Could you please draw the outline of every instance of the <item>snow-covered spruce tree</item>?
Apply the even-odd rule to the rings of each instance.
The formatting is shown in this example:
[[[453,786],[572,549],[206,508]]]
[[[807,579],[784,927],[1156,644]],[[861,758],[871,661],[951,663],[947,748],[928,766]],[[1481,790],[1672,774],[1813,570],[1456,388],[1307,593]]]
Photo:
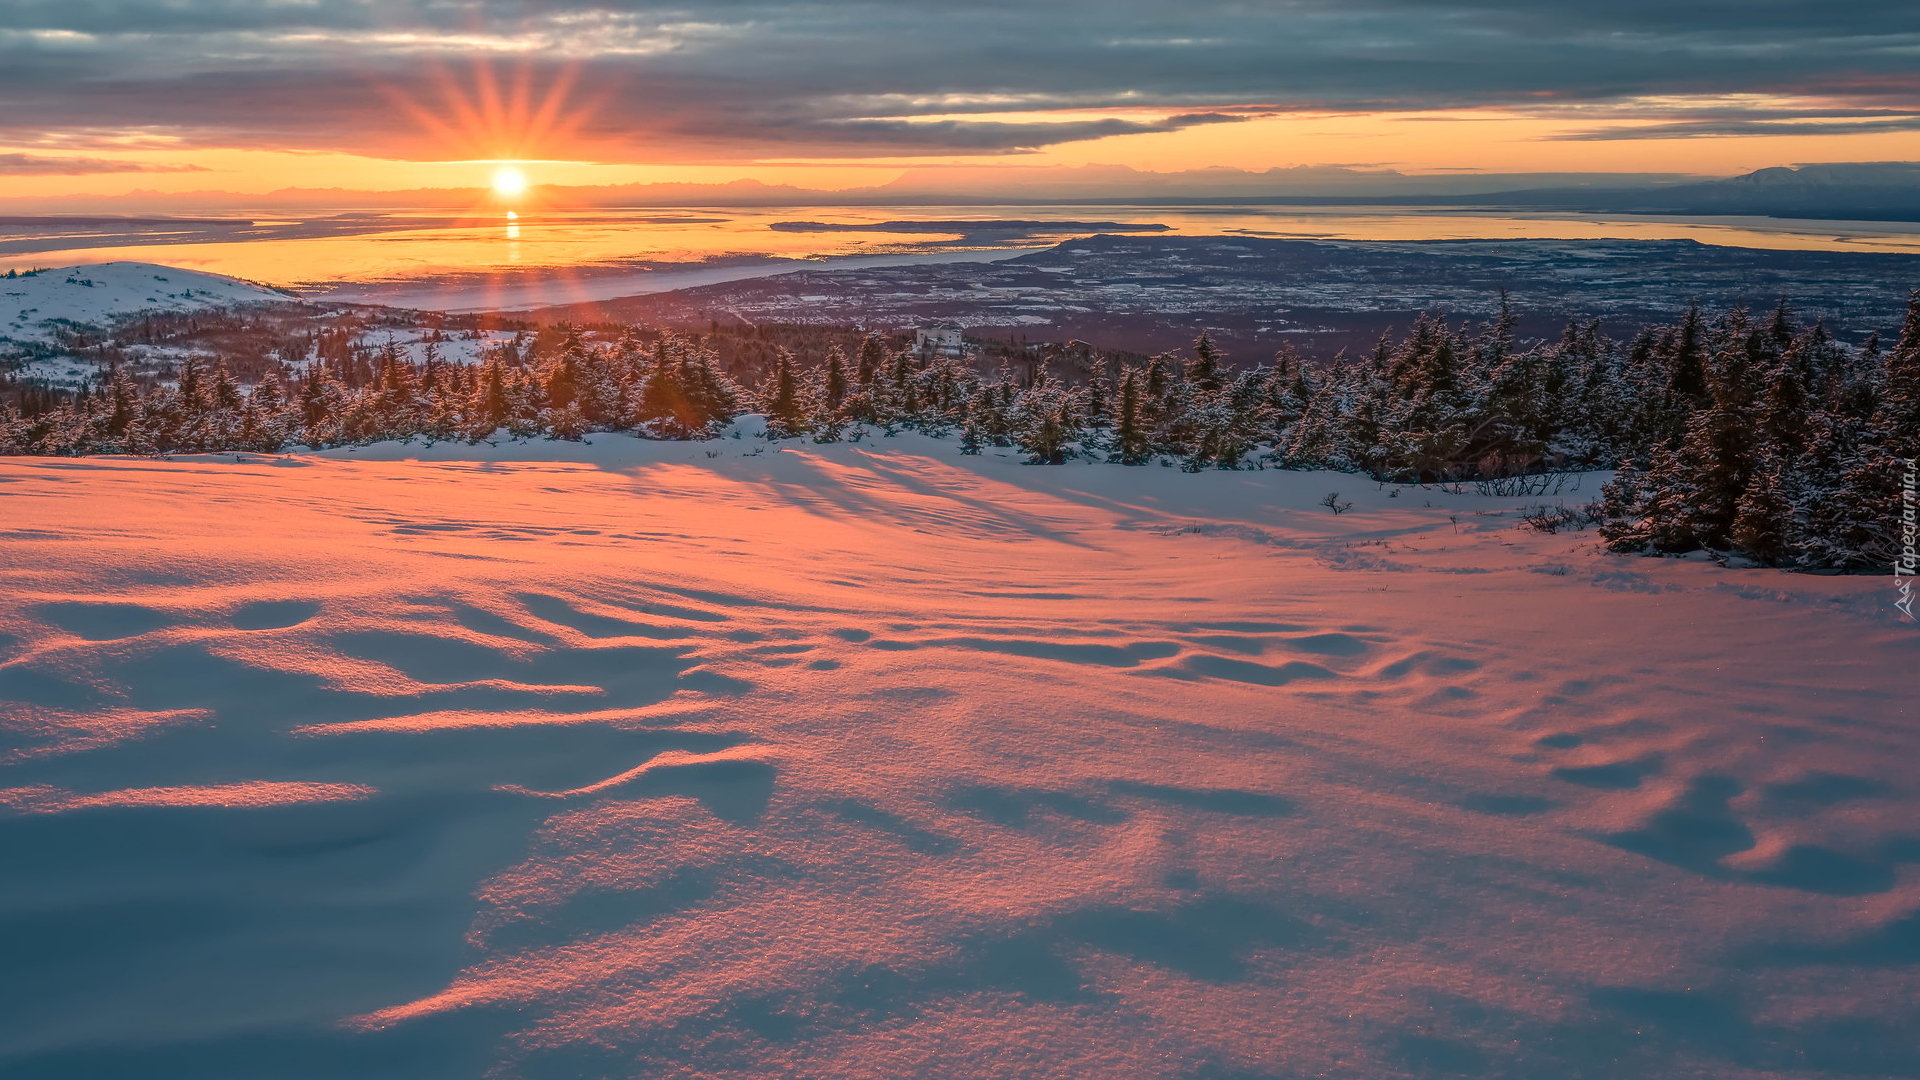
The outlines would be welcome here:
[[[861,387],[867,387],[876,381],[887,358],[886,339],[877,330],[867,334],[862,341],[858,354],[856,365],[856,380]]]
[[[1774,360],[1772,368],[1762,376],[1760,391],[1753,410],[1754,440],[1757,447],[1783,458],[1783,466],[1789,466],[1804,450],[1813,398],[1807,383],[1808,370],[1802,358],[1790,349],[1782,349]]]
[[[1182,381],[1192,390],[1203,392],[1215,392],[1224,388],[1228,376],[1224,366],[1225,357],[1212,340],[1210,331],[1203,330],[1192,346],[1192,356],[1183,364]]]
[[[1174,376],[1172,358],[1164,354],[1151,359],[1144,377],[1144,413],[1154,418],[1149,443],[1152,451],[1178,457],[1189,472],[1212,466],[1237,467],[1247,452],[1268,433],[1261,424],[1266,415],[1261,387],[1266,371],[1236,375],[1225,366],[1225,356],[1215,345],[1209,332],[1203,331]],[[1161,389],[1157,396],[1150,392],[1156,385]]]
[[[215,450],[233,447],[238,444],[243,406],[243,397],[240,385],[232,376],[224,361],[216,360],[207,380],[205,394],[202,405],[204,418],[201,428],[199,450]]]
[[[1706,372],[1708,361],[1708,332],[1704,318],[1697,303],[1692,303],[1682,320],[1664,343],[1663,357],[1668,378],[1668,391],[1687,409],[1705,408],[1710,398]]]
[[[1753,409],[1751,429],[1747,437],[1750,467],[1727,534],[1728,543],[1750,557],[1773,566],[1794,562],[1803,521],[1795,513],[1796,472],[1805,450],[1810,404],[1801,364],[1789,348],[1793,338],[1783,303],[1758,348],[1749,349],[1749,356],[1772,364]]]
[[[1892,558],[1893,538],[1887,511],[1896,496],[1890,463],[1869,437],[1874,428],[1864,408],[1878,395],[1860,392],[1863,381],[1848,371],[1850,358],[1818,324],[1796,334],[1784,300],[1771,321],[1756,334],[1751,356],[1772,361],[1752,409],[1754,471],[1739,508],[1731,543],[1752,556],[1771,563],[1825,569],[1858,569],[1884,563]],[[1861,359],[1878,350],[1867,349]]]
[[[798,437],[806,433],[810,426],[802,398],[800,380],[795,370],[793,356],[786,348],[777,350],[774,370],[763,385],[759,397],[759,410],[767,417],[769,437],[778,439]]]
[[[11,402],[0,402],[0,456],[26,455],[30,452],[26,429],[20,410]]]
[[[970,399],[964,403],[960,430],[960,452],[964,455],[978,455],[982,450],[984,443],[974,400]]]
[[[286,444],[290,435],[288,422],[290,415],[277,379],[271,376],[261,380],[248,395],[240,411],[240,419],[235,448],[261,453],[278,453]]]
[[[712,350],[667,334],[657,342],[638,410],[639,430],[653,437],[683,439],[710,436],[739,414],[740,391],[719,370]]]
[[[1036,376],[1034,382],[1017,396],[1012,418],[1014,444],[1028,454],[1028,464],[1063,464],[1077,435],[1074,396],[1056,379],[1050,378],[1043,368]]]
[[[1750,408],[1753,402],[1752,330],[1745,311],[1737,307],[1714,330],[1712,351],[1705,375],[1708,397],[1706,403],[1692,412],[1677,447],[1656,454],[1646,477],[1648,499],[1643,511],[1650,523],[1649,537],[1655,551],[1682,552],[1703,548],[1726,551],[1731,545],[1731,529],[1751,472],[1754,436]]]
[[[1305,363],[1291,346],[1283,345],[1276,353],[1263,387],[1269,428],[1268,440],[1277,448],[1288,431],[1304,414],[1313,391],[1309,383]]]
[[[512,403],[509,396],[509,375],[504,350],[493,350],[486,358],[477,374],[465,410],[467,424],[465,434],[469,441],[475,443],[491,437],[509,422],[512,411]]]
[[[910,350],[901,350],[887,359],[873,392],[873,407],[879,423],[891,430],[909,421],[918,406],[918,396],[914,376],[914,357]]]
[[[1891,508],[1899,496],[1887,454],[1869,441],[1870,424],[1858,417],[1822,410],[1810,415],[1805,451],[1790,478],[1790,497],[1795,509],[1796,531],[1792,541],[1798,563],[1809,568],[1832,570],[1883,569],[1890,565],[1898,546]]]
[[[429,342],[426,356],[419,368],[419,434],[431,442],[454,439],[463,427],[457,393],[451,391],[460,383],[460,373],[438,356],[437,346]]]
[[[1915,289],[1910,296],[1902,332],[1895,346],[1886,353],[1879,383],[1873,425],[1877,443],[1893,458],[1904,460],[1920,457],[1920,289]]]
[[[1286,468],[1303,469],[1330,468],[1338,457],[1344,429],[1344,385],[1340,361],[1336,359],[1333,371],[1310,378],[1303,374],[1297,384],[1304,393],[1304,404],[1299,416],[1280,434],[1269,456],[1270,460]]]
[[[1151,444],[1144,388],[1145,372],[1129,365],[1122,370],[1118,389],[1114,399],[1114,414],[1110,439],[1111,447],[1108,460],[1127,465],[1142,465],[1151,459]]]
[[[847,400],[849,385],[847,370],[848,362],[844,351],[837,345],[830,348],[820,372],[820,378],[813,407],[819,412],[819,421],[830,422],[835,419],[844,419],[842,412]]]
[[[1108,433],[1113,417],[1113,388],[1105,371],[1097,371],[1090,377],[1086,385],[1086,391],[1084,423],[1089,430],[1087,440],[1090,449],[1105,450],[1109,441]]]
[[[1630,443],[1625,424],[1632,409],[1620,376],[1621,361],[1613,342],[1601,332],[1600,322],[1596,319],[1585,322],[1570,322],[1555,350],[1555,359],[1565,386],[1558,398],[1557,430],[1548,445],[1549,460],[1563,466],[1597,467],[1613,463],[1629,449]]]
[[[996,380],[978,385],[970,400],[976,424],[983,440],[988,444],[998,446],[1012,445],[1011,438],[1014,424],[1013,409],[1013,389],[1003,369]]]
[[[1766,443],[1755,457],[1751,475],[1737,503],[1729,534],[1730,543],[1749,557],[1770,565],[1784,565],[1794,560],[1796,535],[1799,531],[1790,494],[1789,466],[1787,455],[1778,444]]]
[[[1668,386],[1668,374],[1662,355],[1662,330],[1649,326],[1641,329],[1626,347],[1618,378],[1618,390],[1622,403],[1620,422],[1621,453],[1633,455],[1639,465],[1645,465],[1653,448],[1677,437],[1684,424],[1684,417],[1672,415],[1676,412]]]
[[[1155,453],[1174,451],[1174,440],[1170,428],[1176,427],[1174,413],[1178,407],[1177,358],[1168,352],[1150,356],[1143,372],[1140,388],[1142,396],[1142,416],[1146,426],[1150,450]]]
[[[1883,570],[1891,565],[1900,548],[1897,513],[1904,462],[1920,454],[1920,289],[1910,295],[1902,333],[1891,351],[1863,350],[1862,360],[1878,360],[1877,371],[1837,385],[1828,398],[1838,404],[1812,419],[1804,467],[1799,478],[1802,559],[1813,566]]]
[[[1885,565],[1892,553],[1895,460],[1883,444],[1888,412],[1881,403],[1890,372],[1870,369],[1879,352],[1872,341],[1856,354],[1835,343],[1820,325],[1798,330],[1784,303],[1756,327],[1736,309],[1707,335],[1708,360],[1700,371],[1707,398],[1691,410],[1680,435],[1652,448],[1644,475],[1625,468],[1606,489],[1604,537],[1613,549],[1680,552],[1700,548],[1741,552],[1766,563],[1822,569],[1859,569]],[[1629,393],[1651,391],[1634,373],[1644,370],[1644,333],[1629,358],[1624,388]],[[1692,312],[1680,326],[1657,335],[1662,342],[1686,342]],[[1680,397],[1670,379],[1655,407]]]
[[[1560,433],[1566,381],[1553,353],[1535,350],[1507,354],[1490,373],[1463,448],[1472,460],[1461,464],[1475,473],[1492,476],[1531,472],[1546,466]]]
[[[1827,383],[1821,406],[1832,414],[1863,418],[1871,417],[1878,411],[1885,359],[1880,343],[1880,336],[1877,332],[1870,335],[1860,347],[1857,357],[1837,370]]]
[[[1224,379],[1212,390],[1199,383],[1190,383],[1186,405],[1190,419],[1187,425],[1189,444],[1181,465],[1185,471],[1196,472],[1211,467],[1236,470],[1262,439],[1271,437],[1270,410],[1266,403],[1265,383],[1270,373],[1256,369],[1229,380]]]
[[[540,389],[539,429],[556,438],[577,441],[593,428],[593,419],[589,414],[587,363],[584,343],[577,328],[568,327],[560,347],[536,363],[531,376]]]
[[[542,418],[547,404],[544,391],[531,368],[525,365],[511,367],[507,373],[506,396],[508,406],[505,427],[509,435],[515,438],[531,438],[542,433]]]
[[[331,368],[326,361],[318,359],[290,378],[287,405],[288,442],[302,443],[316,448],[324,443],[323,427],[330,419],[334,411],[335,390]]]
[[[140,439],[135,431],[140,407],[138,387],[130,373],[117,365],[110,373],[107,386],[101,404],[101,420],[99,430],[99,452],[112,453],[140,453],[136,446]]]
[[[1375,475],[1383,479],[1429,481],[1452,478],[1452,457],[1464,448],[1460,421],[1465,403],[1458,371],[1459,342],[1443,318],[1422,314],[1390,357],[1387,372],[1390,396],[1380,415],[1383,429],[1376,440],[1377,461]]]

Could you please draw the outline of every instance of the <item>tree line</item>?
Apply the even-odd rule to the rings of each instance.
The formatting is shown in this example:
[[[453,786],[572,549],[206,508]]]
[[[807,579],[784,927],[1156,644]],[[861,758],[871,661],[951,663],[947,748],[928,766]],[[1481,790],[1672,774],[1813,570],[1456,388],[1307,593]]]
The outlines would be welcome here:
[[[1673,324],[1647,327],[1623,343],[1602,334],[1597,321],[1571,323],[1558,341],[1517,345],[1512,310],[1473,328],[1426,315],[1361,358],[1311,365],[1287,351],[1254,368],[1233,368],[1204,333],[1188,353],[1093,364],[1090,377],[1065,378],[1043,363],[983,373],[972,358],[917,354],[873,333],[806,366],[782,349],[755,387],[728,377],[711,346],[696,338],[631,330],[607,336],[562,329],[538,350],[503,343],[477,365],[413,360],[391,347],[373,359],[336,350],[245,386],[219,362],[184,361],[173,384],[143,388],[124,369],[35,414],[0,405],[0,454],[178,454],[343,446],[390,439],[481,440],[621,431],[661,439],[711,438],[746,410],[766,414],[770,436],[827,442],[907,429],[956,436],[961,453],[1016,446],[1035,465],[1083,458],[1136,466],[1156,462],[1191,470],[1266,467],[1355,471],[1389,483],[1449,483],[1598,468],[1618,470],[1597,507],[1606,544],[1621,552],[1738,551],[1761,563],[1808,569],[1887,569],[1896,555],[1901,464],[1920,454],[1920,290],[1915,291],[1897,344],[1846,345],[1817,322],[1803,326],[1785,302],[1759,319],[1737,307],[1712,318],[1694,307]]]

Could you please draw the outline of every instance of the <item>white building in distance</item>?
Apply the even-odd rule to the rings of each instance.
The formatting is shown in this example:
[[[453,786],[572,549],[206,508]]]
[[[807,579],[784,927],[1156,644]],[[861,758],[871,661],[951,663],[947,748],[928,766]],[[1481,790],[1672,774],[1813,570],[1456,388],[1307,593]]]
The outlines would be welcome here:
[[[937,352],[949,356],[960,356],[964,350],[964,329],[957,324],[945,322],[915,329],[915,348],[924,355]]]

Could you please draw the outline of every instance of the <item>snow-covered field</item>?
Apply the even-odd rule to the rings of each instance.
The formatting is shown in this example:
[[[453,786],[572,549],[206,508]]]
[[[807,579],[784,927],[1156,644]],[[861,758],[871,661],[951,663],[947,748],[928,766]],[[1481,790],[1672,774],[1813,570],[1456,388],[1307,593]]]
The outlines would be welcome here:
[[[671,444],[596,435],[590,445],[398,447],[281,458],[0,460],[0,966],[0,1073],[8,1077],[620,1077],[1276,1080],[1297,1077],[1871,1077],[1920,1075],[1920,855],[1915,628],[1893,611],[1890,579],[1815,577],[1597,554],[1591,534],[1521,531],[1518,500],[1377,487],[1351,475],[1023,465],[914,435],[832,446],[740,440]],[[1336,489],[1354,508],[1337,517],[1317,503]]]
[[[488,354],[505,344],[526,339],[527,335],[510,331],[477,331],[443,334],[435,341],[432,329],[412,328],[396,332],[384,329],[366,332],[358,336],[355,344],[382,353],[390,342],[397,356],[411,363],[423,364],[430,359],[440,362],[471,365],[485,362]]]
[[[267,287],[224,276],[166,266],[133,262],[111,262],[43,270],[14,278],[0,277],[0,340],[50,341],[56,329],[68,324],[103,326],[115,317],[151,310],[181,312],[259,302],[287,303],[295,298]]]

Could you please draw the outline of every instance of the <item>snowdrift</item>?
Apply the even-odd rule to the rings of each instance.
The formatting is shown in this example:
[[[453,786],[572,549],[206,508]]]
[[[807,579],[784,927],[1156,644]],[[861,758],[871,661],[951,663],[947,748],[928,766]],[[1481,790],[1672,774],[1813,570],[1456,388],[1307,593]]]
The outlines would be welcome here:
[[[1920,1076],[1920,830],[1915,829],[1915,630],[1895,613],[1888,579],[1802,576],[1598,554],[1592,535],[1516,528],[1528,501],[1384,487],[1346,475],[1021,464],[915,435],[830,446],[745,438],[674,444],[595,435],[586,444],[383,446],[305,456],[0,461],[0,718],[0,957],[0,1072],[12,1077],[1039,1077],[1056,1078]]]

